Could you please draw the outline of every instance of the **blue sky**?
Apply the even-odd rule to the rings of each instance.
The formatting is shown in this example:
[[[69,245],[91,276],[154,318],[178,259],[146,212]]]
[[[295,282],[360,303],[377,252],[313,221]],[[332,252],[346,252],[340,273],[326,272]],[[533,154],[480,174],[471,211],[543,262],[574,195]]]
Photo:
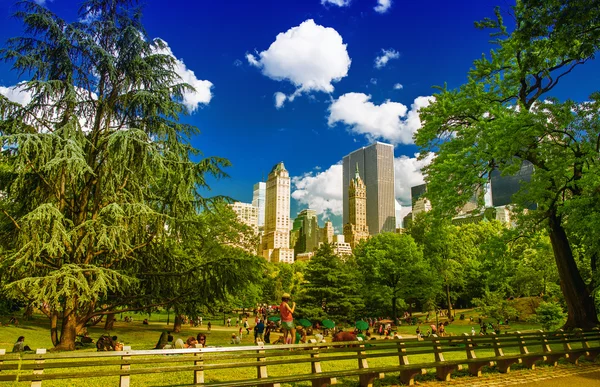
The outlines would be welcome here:
[[[181,61],[181,71],[200,91],[188,101],[194,110],[185,120],[199,127],[203,134],[191,140],[204,154],[228,158],[234,164],[227,171],[231,178],[212,182],[212,194],[223,194],[245,202],[251,202],[253,184],[265,178],[274,164],[283,160],[292,177],[292,218],[303,208],[313,208],[324,217],[333,219],[339,231],[341,224],[341,166],[336,165],[347,154],[376,140],[395,143],[396,195],[399,202],[408,204],[410,187],[423,182],[419,169],[424,164],[415,160],[416,147],[412,145],[411,134],[419,128],[417,109],[434,93],[432,86],[447,83],[451,89],[463,84],[473,61],[491,49],[488,32],[475,29],[472,22],[493,16],[494,6],[512,4],[505,0],[426,1],[422,2],[395,0],[296,0],[167,1],[147,0],[144,9],[144,24],[150,38],[160,38],[167,42],[173,55]],[[600,85],[600,66],[597,61],[579,68],[554,90],[553,96],[583,100]],[[0,0],[0,40],[4,42],[22,31],[20,23],[11,16],[15,9],[13,0]],[[38,0],[63,18],[75,21],[81,2],[69,0]],[[20,80],[7,64],[0,64],[0,93],[11,94],[10,87]]]

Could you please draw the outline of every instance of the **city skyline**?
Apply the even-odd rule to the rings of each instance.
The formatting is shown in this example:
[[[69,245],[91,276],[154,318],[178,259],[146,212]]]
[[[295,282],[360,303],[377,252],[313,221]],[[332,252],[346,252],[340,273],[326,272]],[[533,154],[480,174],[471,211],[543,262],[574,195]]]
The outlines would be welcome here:
[[[186,94],[183,101],[192,113],[182,121],[199,127],[202,133],[189,140],[206,156],[219,156],[231,160],[233,166],[226,169],[230,179],[208,180],[211,188],[205,195],[226,195],[245,203],[253,202],[253,184],[264,180],[273,165],[283,159],[291,177],[291,217],[308,208],[317,211],[320,224],[331,218],[337,233],[342,231],[343,187],[331,184],[342,176],[342,157],[354,150],[378,141],[394,144],[395,198],[406,207],[400,218],[410,209],[410,188],[424,182],[420,170],[431,158],[417,161],[412,136],[420,127],[417,109],[427,105],[436,85],[447,85],[451,90],[464,83],[473,62],[492,48],[487,31],[477,30],[472,23],[493,16],[494,6],[501,3],[472,1],[457,3],[439,1],[406,3],[391,0],[390,6],[376,10],[376,0],[337,2],[317,0],[295,1],[260,0],[210,3],[174,0],[168,3],[148,2],[143,9],[143,20],[149,39],[162,38],[167,44],[166,52],[178,58],[177,69],[184,81],[196,87],[196,93]],[[600,81],[600,61],[593,60],[580,67],[552,91],[552,96],[584,102]],[[11,63],[0,63],[0,93],[16,101],[27,102],[27,92],[11,88],[27,78],[10,70]],[[11,16],[16,10],[13,0],[0,3],[0,38],[3,42],[22,33],[23,25]],[[75,21],[81,1],[69,0],[35,0],[69,21]]]

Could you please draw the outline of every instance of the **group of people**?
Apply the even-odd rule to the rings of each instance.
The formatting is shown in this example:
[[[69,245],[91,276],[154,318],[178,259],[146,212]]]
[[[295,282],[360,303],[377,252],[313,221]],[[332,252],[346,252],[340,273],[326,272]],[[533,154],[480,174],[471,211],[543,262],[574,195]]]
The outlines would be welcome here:
[[[206,347],[206,343],[207,339],[206,335],[202,333],[198,333],[197,337],[189,336],[185,342],[180,338],[174,341],[174,338],[169,331],[163,331],[154,349],[173,349],[196,348],[198,344],[202,347]]]

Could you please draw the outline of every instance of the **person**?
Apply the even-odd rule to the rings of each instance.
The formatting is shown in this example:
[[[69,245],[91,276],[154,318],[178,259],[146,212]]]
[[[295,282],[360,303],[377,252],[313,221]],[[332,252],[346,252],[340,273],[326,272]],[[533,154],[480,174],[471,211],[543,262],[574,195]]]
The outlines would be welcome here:
[[[295,336],[295,328],[293,320],[293,314],[295,310],[296,304],[294,301],[291,308],[289,304],[291,297],[289,293],[284,293],[282,296],[282,301],[279,307],[280,313],[281,322],[283,331],[284,343],[291,343]]]
[[[231,318],[227,318],[227,327],[231,327]]]
[[[269,322],[266,327],[265,329],[264,336],[264,343],[270,344],[270,336],[271,332],[274,327],[274,324],[271,322]]]
[[[170,333],[169,331],[165,331],[163,332],[162,332],[160,337],[154,349],[163,349],[168,342],[168,337]]]
[[[206,347],[206,340],[207,338],[205,334],[201,333],[200,332],[197,336],[198,345],[199,343],[203,348]]]
[[[421,337],[421,332],[420,325],[418,325],[416,329],[416,334],[418,339],[422,338]]]
[[[250,328],[247,316],[244,320],[243,325],[246,330],[246,334],[249,335],[250,331]]]
[[[474,327],[471,327],[471,336],[475,336],[475,331]]]
[[[295,340],[295,344],[306,343],[306,333],[303,327],[299,326],[296,329]]]
[[[31,348],[28,346],[24,344],[24,336],[19,336],[16,343],[14,344],[12,352],[18,352],[31,351]]]
[[[259,319],[258,322],[254,328],[255,330],[255,343],[258,343],[258,341],[263,342],[264,338],[265,325],[261,319]]]
[[[198,340],[192,336],[188,337],[184,346],[186,348],[195,348],[198,343]]]
[[[236,327],[239,327],[239,316],[237,316],[236,319]]]
[[[210,321],[207,323],[208,332],[209,331],[210,333],[212,326],[212,325]]]
[[[199,326],[202,326],[203,321],[203,317],[201,316],[199,316],[198,319]]]
[[[149,322],[147,318],[143,320],[143,325],[149,325]]]
[[[238,345],[241,343],[241,338],[235,335],[237,334],[233,333],[232,336],[231,340],[231,344]]]

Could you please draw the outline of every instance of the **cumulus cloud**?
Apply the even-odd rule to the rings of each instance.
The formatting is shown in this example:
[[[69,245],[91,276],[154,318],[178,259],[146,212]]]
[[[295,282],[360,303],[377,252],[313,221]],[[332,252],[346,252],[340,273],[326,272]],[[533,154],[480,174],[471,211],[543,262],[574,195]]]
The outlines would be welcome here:
[[[277,35],[276,39],[267,50],[255,54],[247,53],[246,58],[249,64],[260,69],[265,76],[278,81],[288,80],[297,88],[294,93],[285,97],[292,102],[295,97],[305,92],[320,91],[330,93],[334,91],[332,83],[338,81],[347,76],[351,61],[342,38],[335,29],[317,25],[313,20],[309,19],[297,26]]]
[[[403,85],[399,83],[395,83],[397,84],[394,84],[393,88],[395,89],[393,90],[399,90],[403,89]]]
[[[318,215],[333,216],[341,216],[343,211],[342,194],[343,167],[340,160],[340,162],[323,171],[306,173],[302,176],[292,177],[292,182],[294,189],[291,196],[301,204],[306,205],[311,209],[315,210]]]
[[[349,6],[351,1],[352,0],[321,0],[321,4],[324,5],[335,5],[341,7]]]
[[[424,177],[422,169],[431,163],[434,157],[434,154],[430,154],[425,158],[421,160],[418,160],[418,154],[416,154],[412,157],[403,155],[394,159],[395,187],[395,195],[398,201],[404,206],[411,207],[411,187],[413,187],[424,183]]]
[[[0,86],[0,95],[4,96],[9,100],[13,102],[17,103],[21,105],[26,105],[32,100],[31,93],[23,89],[22,84],[19,84],[14,86],[8,87]]]
[[[381,55],[376,57],[374,61],[374,67],[378,69],[380,69],[386,66],[390,60],[394,59],[398,59],[400,57],[400,53],[392,48],[391,48],[387,50],[385,49],[381,50],[382,54]]]
[[[284,104],[287,98],[287,97],[284,93],[280,92],[276,92],[274,95],[275,103],[275,107],[278,109],[280,109]]]
[[[392,3],[392,0],[377,0],[377,4],[374,8],[375,11],[382,14],[387,12],[391,7]]]
[[[42,6],[46,4],[47,1],[50,2],[54,1],[52,0],[35,0],[33,1],[39,5],[43,5]]]
[[[383,139],[395,144],[413,144],[413,135],[421,126],[419,115],[419,109],[429,105],[433,97],[417,97],[409,110],[405,105],[388,100],[378,106],[370,102],[371,96],[361,93],[348,93],[341,96],[330,105],[329,110],[328,125],[333,126],[337,123],[342,123],[348,126],[350,132],[367,136],[370,140]]]
[[[185,91],[183,95],[183,100],[182,102],[191,113],[198,108],[200,104],[208,104],[212,98],[212,94],[211,90],[213,86],[212,82],[205,80],[199,80],[193,71],[187,68],[184,62],[176,57],[166,42],[161,40],[165,47],[155,50],[159,53],[172,56],[176,60],[175,69],[176,73],[181,77],[182,81],[192,86],[196,90],[192,91]]]

